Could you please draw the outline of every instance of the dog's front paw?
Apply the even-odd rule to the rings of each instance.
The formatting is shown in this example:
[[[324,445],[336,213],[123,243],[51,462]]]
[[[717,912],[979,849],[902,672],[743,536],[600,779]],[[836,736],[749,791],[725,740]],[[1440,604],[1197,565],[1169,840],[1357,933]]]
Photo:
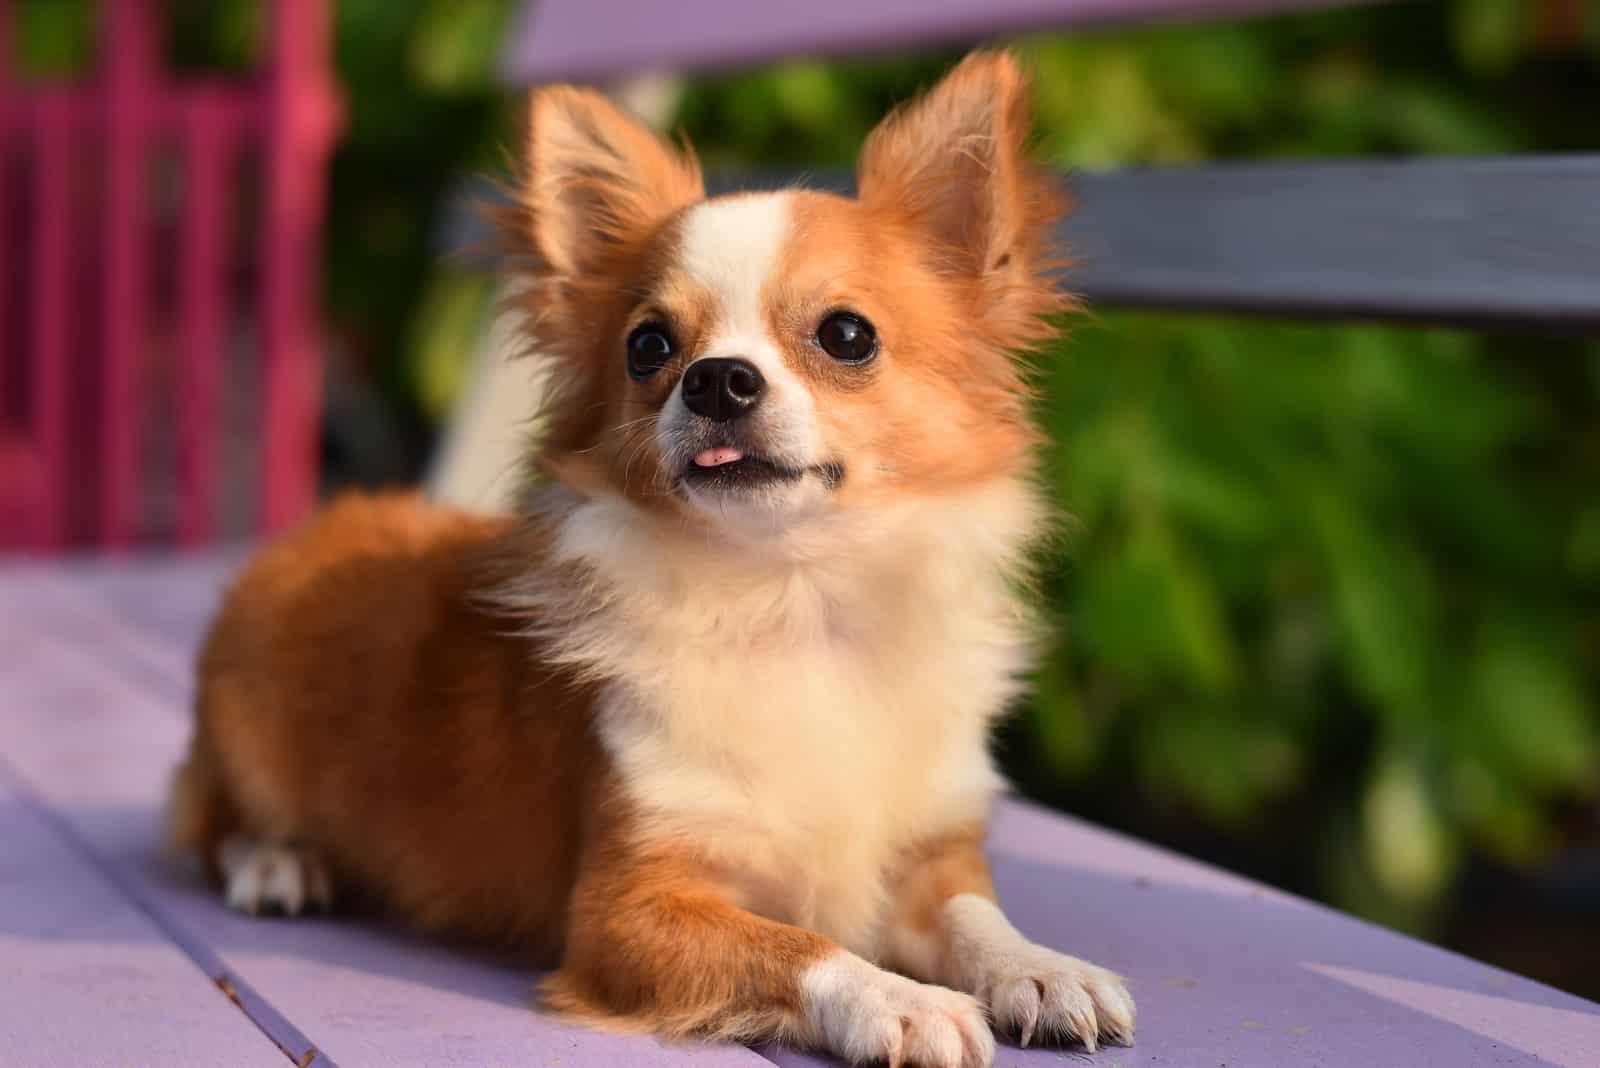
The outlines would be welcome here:
[[[810,968],[804,978],[808,1039],[856,1064],[886,1063],[892,1068],[986,1068],[994,1061],[995,1043],[983,1010],[974,998],[946,988],[919,983],[877,968],[853,954],[840,953]]]
[[[950,966],[955,985],[974,994],[988,1009],[997,1029],[1016,1037],[1023,1047],[1035,1039],[1076,1041],[1092,1052],[1101,1043],[1132,1045],[1136,1010],[1123,978],[1108,970],[1029,941],[1010,924],[993,901],[974,895],[962,895],[948,902],[946,917],[952,936]]]
[[[1122,978],[1111,971],[1044,947],[1024,942],[994,954],[991,960],[980,963],[974,988],[981,1002],[988,1006],[996,1027],[1016,1037],[1024,1048],[1035,1038],[1079,1041],[1091,1052],[1101,1043],[1132,1045],[1136,1010]]]

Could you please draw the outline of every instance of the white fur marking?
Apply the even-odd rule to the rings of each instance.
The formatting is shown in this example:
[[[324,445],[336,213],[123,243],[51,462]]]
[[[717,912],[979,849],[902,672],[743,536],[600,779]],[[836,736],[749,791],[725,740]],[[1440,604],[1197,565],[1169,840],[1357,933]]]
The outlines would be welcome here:
[[[696,357],[741,357],[756,365],[766,382],[766,395],[748,421],[748,429],[763,454],[794,468],[808,468],[825,461],[814,400],[804,382],[785,363],[781,348],[771,334],[764,307],[763,290],[775,270],[791,234],[791,193],[736,195],[698,204],[685,217],[677,267],[712,298],[716,310],[710,331]],[[814,479],[755,500],[704,499],[691,490],[690,501],[723,519],[754,521],[758,527],[817,504],[827,493]],[[658,418],[657,443],[663,455],[675,456],[692,418],[681,400],[681,389],[675,389]]]
[[[763,287],[774,270],[791,232],[791,194],[772,193],[728,197],[705,202],[692,209],[685,219],[678,261],[687,274],[717,298],[720,312],[714,342],[705,352],[709,355],[752,355],[748,353],[724,351],[723,345],[735,340],[764,341],[766,334],[761,297]]]
[[[226,899],[229,906],[239,911],[255,914],[276,909],[290,916],[299,915],[308,905],[325,910],[331,906],[331,880],[322,865],[302,852],[288,847],[271,845],[235,837],[222,845],[221,860],[226,879]]]
[[[1028,660],[1025,615],[1003,575],[1034,525],[1035,505],[1027,484],[1007,482],[977,491],[865,510],[846,510],[790,530],[780,539],[746,545],[642,521],[628,502],[607,498],[580,501],[559,487],[545,492],[556,562],[581,565],[588,577],[579,589],[537,574],[501,590],[501,602],[526,619],[557,661],[609,683],[596,717],[599,734],[640,814],[642,834],[692,842],[740,875],[756,912],[825,933],[851,950],[875,958],[883,949],[894,862],[908,846],[983,822],[999,781],[986,750],[987,727],[1018,691]]]
[[[981,1008],[972,998],[948,989],[919,983],[885,971],[852,954],[842,951],[808,968],[800,979],[806,1018],[804,1040],[856,1063],[916,1064],[922,1068],[988,1068],[995,1056],[994,1040]]]
[[[1100,1041],[1131,1045],[1135,1020],[1134,1004],[1121,978],[1110,971],[1030,942],[1016,930],[993,902],[978,895],[964,894],[953,897],[943,908],[949,937],[949,959],[954,985],[974,993],[988,1008],[997,1025],[1018,1036],[1025,1047],[1035,1035],[1079,1039],[1091,1052]]]

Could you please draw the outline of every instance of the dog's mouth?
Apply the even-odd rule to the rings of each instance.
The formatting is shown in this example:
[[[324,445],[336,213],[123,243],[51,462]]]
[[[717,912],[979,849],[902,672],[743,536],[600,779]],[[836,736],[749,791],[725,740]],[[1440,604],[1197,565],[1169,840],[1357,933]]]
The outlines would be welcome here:
[[[745,491],[800,481],[810,475],[818,476],[828,488],[836,488],[843,480],[843,466],[837,463],[828,463],[801,468],[788,465],[771,458],[728,445],[704,448],[693,456],[680,475],[684,483],[702,491]]]

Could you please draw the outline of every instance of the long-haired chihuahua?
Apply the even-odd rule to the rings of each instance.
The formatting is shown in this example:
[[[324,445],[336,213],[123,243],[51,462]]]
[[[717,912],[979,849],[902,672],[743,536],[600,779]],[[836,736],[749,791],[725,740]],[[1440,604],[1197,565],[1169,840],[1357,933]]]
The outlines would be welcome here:
[[[1027,941],[998,906],[982,846],[999,779],[986,745],[992,723],[1018,695],[1032,643],[1025,585],[1029,547],[1051,522],[1032,480],[1036,436],[1020,357],[1052,334],[1051,316],[1065,309],[1049,241],[1064,198],[1028,153],[1028,81],[1006,54],[972,55],[926,96],[886,119],[863,147],[854,199],[801,189],[706,198],[697,164],[592,92],[556,86],[532,95],[525,171],[511,218],[528,340],[549,373],[535,476],[516,517],[470,517],[401,495],[349,496],[256,556],[228,594],[200,657],[195,741],[173,789],[172,837],[199,855],[237,908],[295,913],[351,888],[424,928],[513,943],[551,971],[540,990],[549,1010],[602,1027],[823,1048],[853,1061],[968,1068],[992,1063],[995,1028],[1022,1041],[1131,1042],[1135,1006],[1117,974]]]

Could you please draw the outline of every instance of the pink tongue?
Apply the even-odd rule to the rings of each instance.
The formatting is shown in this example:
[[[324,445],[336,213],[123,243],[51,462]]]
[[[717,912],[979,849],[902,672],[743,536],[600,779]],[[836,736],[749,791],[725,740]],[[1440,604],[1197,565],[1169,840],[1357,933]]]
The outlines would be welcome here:
[[[704,449],[696,455],[693,461],[696,466],[707,468],[720,466],[738,461],[743,458],[743,454],[737,449],[725,446]]]

